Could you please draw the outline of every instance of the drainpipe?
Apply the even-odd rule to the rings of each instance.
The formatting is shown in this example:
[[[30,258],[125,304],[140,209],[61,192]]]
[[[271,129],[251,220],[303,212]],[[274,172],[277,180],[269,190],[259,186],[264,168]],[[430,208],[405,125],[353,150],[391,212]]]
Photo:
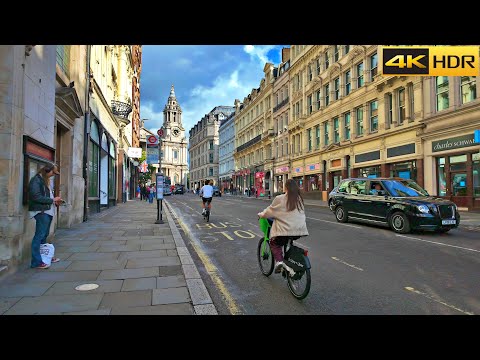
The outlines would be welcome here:
[[[84,141],[83,164],[84,192],[84,209],[83,220],[84,222],[88,220],[88,158],[88,151],[90,128],[90,109],[89,105],[90,91],[90,65],[91,49],[91,45],[86,45],[87,49],[86,58],[86,75],[85,98],[84,127]]]

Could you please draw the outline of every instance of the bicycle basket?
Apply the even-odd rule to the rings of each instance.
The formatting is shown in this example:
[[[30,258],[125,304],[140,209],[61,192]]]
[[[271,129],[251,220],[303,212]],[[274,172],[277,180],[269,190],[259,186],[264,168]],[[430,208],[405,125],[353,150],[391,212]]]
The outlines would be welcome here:
[[[302,272],[306,270],[307,269],[307,265],[304,254],[304,250],[301,248],[294,245],[292,245],[286,253],[284,258],[284,262],[296,272]]]

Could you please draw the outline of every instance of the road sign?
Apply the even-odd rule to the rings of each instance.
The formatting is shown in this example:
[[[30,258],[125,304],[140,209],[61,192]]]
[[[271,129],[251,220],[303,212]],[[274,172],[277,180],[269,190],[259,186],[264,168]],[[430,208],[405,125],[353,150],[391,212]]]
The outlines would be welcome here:
[[[155,135],[151,135],[147,137],[147,145],[158,145],[158,139]]]
[[[164,132],[163,128],[159,128],[161,129],[158,129],[157,133],[160,138],[163,138]]]

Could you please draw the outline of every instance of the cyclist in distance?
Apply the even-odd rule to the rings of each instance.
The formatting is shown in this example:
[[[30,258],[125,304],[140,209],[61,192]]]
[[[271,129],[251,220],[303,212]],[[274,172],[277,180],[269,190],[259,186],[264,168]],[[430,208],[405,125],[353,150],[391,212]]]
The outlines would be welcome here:
[[[213,195],[213,188],[210,184],[210,180],[206,180],[206,182],[204,186],[200,189],[200,194],[202,198],[202,215],[206,214],[205,213],[205,203],[207,203],[209,211],[210,211],[211,207],[211,203]]]
[[[284,188],[285,194],[279,195],[275,197],[271,205],[257,215],[261,218],[274,219],[270,233],[270,245],[275,261],[275,273],[280,273],[283,265],[283,259],[282,248],[289,236],[309,236],[306,224],[306,219],[304,209],[304,202],[297,183],[293,179],[288,179],[285,184]]]

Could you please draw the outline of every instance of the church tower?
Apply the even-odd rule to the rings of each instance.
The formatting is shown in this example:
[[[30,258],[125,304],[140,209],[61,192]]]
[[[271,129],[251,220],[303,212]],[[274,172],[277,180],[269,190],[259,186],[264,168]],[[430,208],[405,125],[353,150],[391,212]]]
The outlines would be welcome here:
[[[182,111],[175,94],[174,86],[172,85],[168,99],[163,111],[164,117],[163,121],[164,137],[162,143],[163,158],[162,159],[162,168],[164,175],[170,177],[172,185],[177,184],[184,184],[186,187],[186,175],[188,170],[187,159],[187,143],[185,135],[185,130],[182,123]]]

